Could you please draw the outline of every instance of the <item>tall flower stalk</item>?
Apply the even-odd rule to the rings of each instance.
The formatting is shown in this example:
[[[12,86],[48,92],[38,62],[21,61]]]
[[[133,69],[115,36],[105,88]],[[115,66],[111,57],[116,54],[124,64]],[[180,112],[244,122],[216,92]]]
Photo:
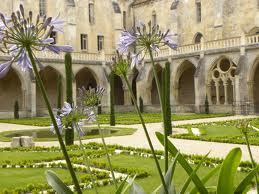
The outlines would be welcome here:
[[[33,18],[33,14],[30,10],[28,16],[25,15],[23,6],[20,4],[20,10],[15,13],[13,12],[10,18],[5,17],[4,14],[0,13],[0,41],[3,47],[1,47],[1,51],[10,55],[10,60],[0,65],[0,78],[4,77],[15,63],[19,66],[22,71],[33,71],[37,84],[41,91],[42,95],[47,107],[50,117],[53,123],[53,127],[57,135],[60,146],[67,164],[67,166],[75,186],[75,190],[79,193],[82,193],[79,184],[78,180],[74,171],[69,157],[65,146],[63,141],[54,115],[45,89],[43,83],[39,74],[39,69],[45,68],[39,61],[36,57],[33,51],[41,51],[48,50],[57,54],[64,52],[70,52],[73,50],[71,46],[60,46],[54,45],[54,39],[49,37],[54,29],[60,29],[60,24],[63,22],[57,18],[52,20],[52,17],[46,17],[41,18],[37,15],[35,22]]]
[[[136,65],[142,64],[141,63],[147,53],[149,55],[156,84],[161,108],[163,122],[165,127],[166,123],[164,113],[165,115],[165,109],[162,97],[161,85],[158,76],[156,69],[154,60],[153,55],[154,52],[159,52],[161,47],[168,46],[172,49],[176,49],[177,47],[172,34],[170,34],[169,30],[164,33],[160,30],[158,25],[152,26],[150,21],[147,27],[143,22],[138,27],[134,28],[132,32],[127,31],[123,31],[118,44],[118,50],[119,54],[123,54],[129,51],[132,46],[137,52],[131,54],[131,66],[132,70]],[[168,133],[164,126],[164,138],[165,168],[165,174],[168,169],[168,158],[169,160],[168,153]],[[161,172],[160,164],[156,164],[166,193],[168,192],[166,188],[165,182]],[[143,122],[143,127],[145,131],[151,150],[153,146],[148,134],[144,126],[144,120]],[[141,114],[137,105],[134,95],[131,95],[136,108],[141,118]],[[121,72],[125,80],[127,79],[127,72]],[[119,64],[120,70],[124,70],[126,67],[126,65],[120,65]],[[132,94],[131,85],[126,81],[126,82]],[[124,64],[123,59],[121,63]]]
[[[129,90],[134,106],[138,114],[143,128],[152,154],[155,161],[156,167],[161,180],[163,186],[166,193],[168,193],[168,192],[163,174],[163,173],[156,155],[155,152],[152,142],[147,129],[144,119],[137,103],[136,97],[135,96],[131,87],[131,85],[127,77],[127,74],[129,70],[129,56],[127,60],[125,59],[118,53],[117,58],[114,59],[114,63],[111,70],[115,72],[118,75],[123,77]]]
[[[101,87],[97,87],[96,89],[89,88],[88,90],[83,87],[81,89],[80,87],[78,92],[79,96],[78,99],[79,106],[83,108],[83,110],[88,116],[88,122],[95,122],[97,125],[99,133],[101,136],[102,142],[106,155],[108,163],[112,177],[116,190],[118,189],[118,185],[115,176],[110,157],[108,148],[106,144],[104,136],[103,131],[100,126],[98,119],[98,115],[96,111],[97,111],[98,106],[100,106],[101,99],[105,90]]]

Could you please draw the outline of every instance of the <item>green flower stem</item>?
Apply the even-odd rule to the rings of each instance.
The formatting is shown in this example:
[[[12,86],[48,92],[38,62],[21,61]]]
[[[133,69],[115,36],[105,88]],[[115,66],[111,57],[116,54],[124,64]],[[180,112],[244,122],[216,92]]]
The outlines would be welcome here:
[[[251,150],[251,149],[247,133],[243,133],[245,137],[246,143],[248,150],[251,162],[254,169],[258,166],[257,165],[254,160],[253,157]],[[257,193],[259,194],[259,187],[258,176],[256,173],[255,177],[256,181]]]
[[[29,45],[25,47],[27,51],[32,65],[36,80],[36,82],[41,91],[43,97],[45,102],[51,119],[54,126],[55,131],[58,138],[59,143],[64,156],[67,164],[68,169],[70,173],[75,186],[75,188],[78,194],[82,194],[78,180],[74,171],[69,157],[64,143],[61,136],[60,132],[58,128],[56,120],[51,107],[47,94],[42,81],[39,74],[35,61],[33,55],[33,53]]]
[[[113,181],[115,185],[116,191],[118,188],[117,182],[115,177],[113,168],[111,162],[107,146],[105,142],[104,136],[102,130],[98,121],[98,117],[96,120],[97,120],[97,125],[99,132],[101,136],[102,141],[104,149],[105,149],[105,151],[108,162],[112,177]]]
[[[96,194],[98,194],[98,191],[96,186],[95,183],[96,182],[91,172],[90,165],[90,161],[87,156],[85,152],[84,146],[83,145],[82,140],[79,134],[78,135],[78,136],[80,148],[81,149],[83,153],[83,157],[84,157],[88,172],[90,175],[91,180],[93,184],[93,188],[94,188]]]
[[[151,48],[149,45],[148,49],[152,65],[153,72],[155,79],[158,92],[160,104],[162,112],[162,116],[164,128],[164,149],[165,165],[165,173],[167,172],[168,168],[168,157],[169,159],[168,152],[168,141],[167,132],[165,126],[166,126],[165,115],[165,109],[164,104],[162,98],[162,92],[160,83],[158,77],[155,67],[154,60]]]
[[[126,75],[124,74],[123,76],[124,78],[131,95],[132,100],[136,110],[140,118],[141,122],[142,125],[150,148],[155,161],[158,172],[163,186],[166,194],[168,194],[168,192],[164,178],[162,171],[160,166],[153,146],[147,129],[141,112],[140,111],[139,107],[138,107],[136,99],[133,92],[130,84],[128,80]]]

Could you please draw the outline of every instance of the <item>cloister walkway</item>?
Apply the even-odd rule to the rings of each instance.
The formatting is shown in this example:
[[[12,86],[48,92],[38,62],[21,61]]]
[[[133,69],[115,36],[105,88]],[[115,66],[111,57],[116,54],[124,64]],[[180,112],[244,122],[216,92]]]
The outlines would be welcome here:
[[[177,139],[169,138],[174,144],[182,153],[189,154],[193,154],[206,155],[210,150],[210,157],[225,157],[232,148],[239,147],[242,149],[242,160],[249,160],[249,156],[246,145],[210,142],[191,140]],[[118,127],[136,128],[137,130],[134,134],[125,136],[109,137],[105,138],[107,144],[118,144],[124,146],[130,146],[138,148],[149,148],[142,126],[139,123],[134,125],[115,125]],[[228,117],[224,117],[203,119],[176,121],[173,122],[173,126],[177,126],[187,124],[191,124],[206,123],[224,121],[244,119],[253,118],[257,116],[230,116]],[[162,123],[148,123],[147,126],[154,148],[158,150],[164,149],[156,138],[155,133],[157,131],[162,131]],[[4,131],[13,130],[18,130],[42,128],[47,128],[45,127],[40,127],[9,124],[0,123],[0,132]],[[36,142],[36,146],[46,146],[44,147],[58,146],[58,142],[53,141],[51,142]],[[259,146],[252,146],[251,148],[256,161],[259,162]],[[89,140],[83,140],[84,143],[92,142],[96,142],[101,143],[101,139],[91,139]],[[0,147],[6,147],[10,146],[10,142],[0,142]]]

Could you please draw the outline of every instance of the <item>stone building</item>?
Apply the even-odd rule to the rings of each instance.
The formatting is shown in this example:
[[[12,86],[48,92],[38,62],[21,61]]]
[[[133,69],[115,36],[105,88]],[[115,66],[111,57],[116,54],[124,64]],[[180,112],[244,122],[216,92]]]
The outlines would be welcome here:
[[[76,49],[72,55],[73,59],[73,70],[75,77],[73,85],[75,100],[77,87],[93,87],[100,85],[106,88],[106,93],[103,99],[103,110],[107,110],[109,103],[109,84],[104,72],[104,66],[112,61],[115,51],[117,41],[123,28],[129,29],[140,21],[146,22],[150,21],[154,24],[159,24],[163,30],[169,29],[177,36],[179,48],[175,51],[168,48],[163,49],[154,56],[159,70],[169,61],[171,65],[171,98],[172,112],[204,112],[205,99],[207,94],[211,112],[227,112],[241,114],[251,114],[259,112],[259,61],[258,49],[259,37],[259,0],[253,0],[159,0],[34,0],[3,0],[0,11],[4,13],[10,13],[18,9],[19,4],[23,4],[26,9],[42,15],[55,16],[59,14],[65,21],[64,33],[56,32],[51,35],[58,44],[70,44]],[[46,114],[43,101],[33,78],[29,73],[22,72],[15,65],[5,78],[0,80],[0,117],[12,117],[14,102],[18,100],[22,116],[27,117]],[[146,111],[157,111],[159,102],[149,59],[147,57],[143,64],[129,74],[133,89],[138,99],[142,97]],[[56,108],[57,94],[57,75],[61,75],[64,83],[65,76],[64,55],[54,55],[47,52],[41,52],[36,54],[46,67],[41,73],[42,78],[51,100],[52,106]],[[118,111],[129,111],[133,109],[129,93],[121,77],[116,77],[116,103]],[[0,61],[4,62],[8,57],[0,53]]]

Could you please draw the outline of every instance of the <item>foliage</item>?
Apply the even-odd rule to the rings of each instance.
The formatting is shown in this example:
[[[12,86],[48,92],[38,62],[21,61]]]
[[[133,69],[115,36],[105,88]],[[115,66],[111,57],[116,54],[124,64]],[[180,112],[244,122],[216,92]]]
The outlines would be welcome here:
[[[163,100],[165,109],[164,117],[165,123],[164,121],[165,126],[164,124],[165,131],[167,131],[167,135],[172,134],[172,126],[171,113],[170,96],[171,92],[170,91],[170,64],[168,61],[165,65],[165,68],[163,72],[163,76],[164,84],[163,88],[164,90],[163,94],[164,94]]]
[[[114,94],[115,96],[114,81],[114,76],[115,76],[113,71],[112,71],[109,76],[110,90],[110,126],[115,126],[116,121],[115,120],[115,98]]]
[[[14,106],[14,119],[19,119],[19,105],[17,100],[16,99]]]
[[[60,75],[58,76],[57,91],[57,95],[58,93],[57,98],[57,108],[60,109],[61,109],[62,105],[62,91],[63,93],[62,88],[62,76]]]

